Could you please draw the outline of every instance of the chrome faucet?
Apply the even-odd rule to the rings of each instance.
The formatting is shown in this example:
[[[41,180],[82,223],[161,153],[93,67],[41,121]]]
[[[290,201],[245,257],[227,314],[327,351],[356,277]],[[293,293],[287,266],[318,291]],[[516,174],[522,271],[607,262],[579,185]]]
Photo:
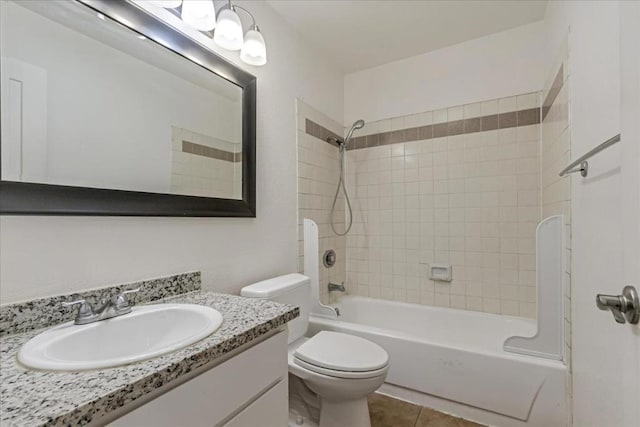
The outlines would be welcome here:
[[[121,292],[117,295],[112,297],[99,308],[95,311],[90,303],[83,299],[62,303],[63,306],[68,307],[79,305],[79,308],[74,323],[77,325],[82,325],[104,320],[126,314],[131,313],[132,307],[127,296],[129,294],[138,292],[140,288]]]
[[[346,291],[344,285],[344,283],[340,284],[336,284],[331,282],[329,282],[328,287],[329,292],[335,291],[344,292]]]

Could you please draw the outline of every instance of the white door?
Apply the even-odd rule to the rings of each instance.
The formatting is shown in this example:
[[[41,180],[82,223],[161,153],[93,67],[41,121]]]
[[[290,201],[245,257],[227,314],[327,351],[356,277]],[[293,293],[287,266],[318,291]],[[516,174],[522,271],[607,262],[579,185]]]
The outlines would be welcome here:
[[[616,323],[611,313],[598,310],[595,301],[596,293],[619,295],[625,285],[632,284],[640,291],[640,23],[640,7],[638,1],[620,1],[616,22],[607,15],[607,37],[604,43],[581,46],[579,62],[574,69],[574,77],[589,75],[589,79],[580,80],[580,94],[588,93],[575,102],[580,114],[580,133],[572,136],[572,147],[579,147],[573,154],[574,159],[616,133],[621,133],[621,142],[589,159],[589,174],[587,178],[573,177],[574,193],[572,241],[572,261],[573,379],[573,426],[578,427],[640,427],[640,325]],[[586,25],[575,38],[584,37],[590,29]],[[613,62],[617,53],[606,54],[619,48],[619,66]],[[585,110],[592,112],[587,123]],[[592,70],[585,71],[586,66],[593,66]],[[597,18],[589,23],[597,25]],[[616,38],[619,24],[620,38]]]
[[[621,152],[622,198],[621,221],[623,229],[623,284],[633,284],[640,292],[640,1],[621,2],[620,18],[621,24],[621,122],[622,148]],[[621,389],[621,400],[624,426],[640,426],[640,324],[635,325],[620,325],[622,342],[620,347],[619,360],[614,355],[613,368],[624,370],[626,374]]]

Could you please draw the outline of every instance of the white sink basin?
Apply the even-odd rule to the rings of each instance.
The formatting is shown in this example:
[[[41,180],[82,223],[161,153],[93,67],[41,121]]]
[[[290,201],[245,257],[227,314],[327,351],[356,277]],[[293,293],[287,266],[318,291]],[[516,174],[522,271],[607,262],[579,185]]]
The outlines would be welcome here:
[[[18,360],[27,367],[46,370],[65,371],[73,371],[114,367],[151,358],[177,350],[199,341],[217,330],[223,321],[221,313],[209,307],[192,304],[160,304],[133,308],[131,313],[117,317],[85,325],[75,325],[71,322],[65,323],[39,334],[23,345],[18,354]]]

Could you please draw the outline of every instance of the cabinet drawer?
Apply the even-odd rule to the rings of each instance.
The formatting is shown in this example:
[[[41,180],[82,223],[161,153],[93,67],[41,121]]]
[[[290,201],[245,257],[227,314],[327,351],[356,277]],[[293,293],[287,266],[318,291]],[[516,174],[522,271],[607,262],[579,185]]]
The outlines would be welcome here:
[[[162,395],[114,421],[110,426],[126,427],[133,426],[138,427],[187,426],[194,427],[215,425],[226,419],[253,399],[267,390],[280,380],[287,378],[287,332],[284,331],[254,346]]]

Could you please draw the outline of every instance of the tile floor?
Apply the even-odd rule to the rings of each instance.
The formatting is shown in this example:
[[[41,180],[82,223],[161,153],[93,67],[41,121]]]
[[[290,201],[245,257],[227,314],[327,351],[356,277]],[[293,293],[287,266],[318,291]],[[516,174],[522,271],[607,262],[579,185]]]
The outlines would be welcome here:
[[[392,398],[376,393],[370,395],[368,401],[372,427],[485,427],[480,424],[452,416],[424,407]]]

